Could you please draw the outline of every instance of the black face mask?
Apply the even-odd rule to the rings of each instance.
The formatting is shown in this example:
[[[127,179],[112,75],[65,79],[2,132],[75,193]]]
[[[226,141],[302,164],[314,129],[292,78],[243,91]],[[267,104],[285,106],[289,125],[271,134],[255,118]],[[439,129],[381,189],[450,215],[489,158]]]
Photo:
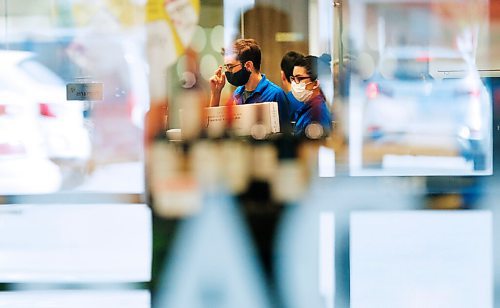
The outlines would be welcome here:
[[[242,67],[242,69],[234,73],[231,73],[227,71],[225,73],[226,78],[229,83],[234,86],[240,86],[245,85],[248,81],[251,74],[251,72]]]

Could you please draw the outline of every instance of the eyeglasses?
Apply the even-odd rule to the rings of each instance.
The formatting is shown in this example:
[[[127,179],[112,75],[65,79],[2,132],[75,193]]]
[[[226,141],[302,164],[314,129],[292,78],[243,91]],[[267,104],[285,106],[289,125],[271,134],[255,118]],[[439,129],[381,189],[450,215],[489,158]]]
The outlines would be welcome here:
[[[312,77],[308,76],[290,76],[291,81],[293,81],[297,83],[299,83],[303,80],[309,79]]]
[[[227,64],[224,65],[224,69],[227,71],[232,72],[233,69],[239,65],[242,65],[242,63],[238,63],[233,65]]]

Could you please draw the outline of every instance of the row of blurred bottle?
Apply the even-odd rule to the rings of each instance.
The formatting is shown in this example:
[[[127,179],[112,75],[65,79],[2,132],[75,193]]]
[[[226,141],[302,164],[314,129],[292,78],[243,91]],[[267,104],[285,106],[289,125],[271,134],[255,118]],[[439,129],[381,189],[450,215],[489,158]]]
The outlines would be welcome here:
[[[311,174],[317,172],[318,149],[325,144],[326,140],[302,139],[296,138],[283,128],[281,133],[274,133],[262,124],[264,108],[256,108],[255,122],[249,131],[250,135],[242,135],[234,125],[234,105],[228,105],[223,109],[224,115],[218,121],[225,121],[219,125],[208,125],[207,106],[196,89],[191,88],[182,94],[182,104],[179,113],[181,129],[161,129],[150,148],[148,160],[148,177],[151,196],[154,201],[152,205],[158,215],[168,217],[180,217],[194,213],[200,209],[201,199],[204,193],[216,190],[222,190],[229,194],[239,197],[247,196],[262,202],[282,204],[298,201],[307,189]]]
[[[240,138],[200,139],[188,141],[171,141],[165,138],[156,140],[152,145],[149,158],[149,184],[154,202],[154,209],[158,214],[173,217],[191,214],[199,207],[203,192],[218,190],[224,190],[228,193],[236,196],[251,195],[263,201],[271,201],[281,203],[296,202],[306,190],[311,172],[315,168],[314,163],[318,147],[318,143],[303,143],[295,139],[282,135],[270,139],[258,140],[251,138]]]

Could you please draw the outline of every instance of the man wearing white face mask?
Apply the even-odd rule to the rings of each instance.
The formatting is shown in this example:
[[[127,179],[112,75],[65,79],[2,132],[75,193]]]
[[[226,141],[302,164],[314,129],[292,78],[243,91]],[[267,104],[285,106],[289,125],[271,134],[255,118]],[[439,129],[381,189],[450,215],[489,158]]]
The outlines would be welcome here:
[[[318,71],[319,65],[323,65],[327,66],[329,64],[315,56],[308,56],[297,59],[295,63],[293,71],[293,76],[291,76],[291,91],[294,97],[304,104],[296,109],[292,117],[292,121],[295,121],[294,135],[303,137],[304,136],[313,139],[318,139],[327,136],[331,130],[331,113],[327,106],[325,97],[321,91],[320,84],[318,77]]]
[[[297,109],[303,105],[303,103],[297,100],[293,95],[291,91],[291,78],[293,75],[293,71],[295,63],[298,59],[305,56],[295,51],[288,51],[282,58],[280,65],[281,71],[281,79],[282,87],[286,94],[287,98],[289,101],[289,105],[290,119]]]

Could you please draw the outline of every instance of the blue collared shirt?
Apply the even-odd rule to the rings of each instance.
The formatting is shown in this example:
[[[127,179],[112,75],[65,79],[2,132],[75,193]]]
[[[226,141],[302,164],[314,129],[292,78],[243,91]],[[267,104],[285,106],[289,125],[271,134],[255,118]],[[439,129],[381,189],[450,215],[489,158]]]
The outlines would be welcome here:
[[[248,97],[244,102],[243,99],[243,93],[245,89],[244,85],[236,88],[233,94],[233,98],[236,104],[247,104],[265,102],[277,102],[280,121],[280,132],[286,132],[290,127],[290,117],[288,105],[288,100],[284,91],[280,87],[268,80],[264,74],[262,74],[262,78],[259,82],[256,88]]]
[[[319,95],[308,102],[302,104],[297,108],[292,116],[292,121],[296,121],[294,128],[294,135],[299,136],[304,136],[306,127],[313,122],[319,123],[323,127],[325,136],[331,132],[331,125],[332,119],[330,111],[323,96]]]
[[[299,108],[303,107],[304,103],[301,102],[297,100],[291,91],[290,91],[286,93],[287,98],[289,102],[289,109],[290,119],[293,121],[297,119],[294,119],[294,115]]]

